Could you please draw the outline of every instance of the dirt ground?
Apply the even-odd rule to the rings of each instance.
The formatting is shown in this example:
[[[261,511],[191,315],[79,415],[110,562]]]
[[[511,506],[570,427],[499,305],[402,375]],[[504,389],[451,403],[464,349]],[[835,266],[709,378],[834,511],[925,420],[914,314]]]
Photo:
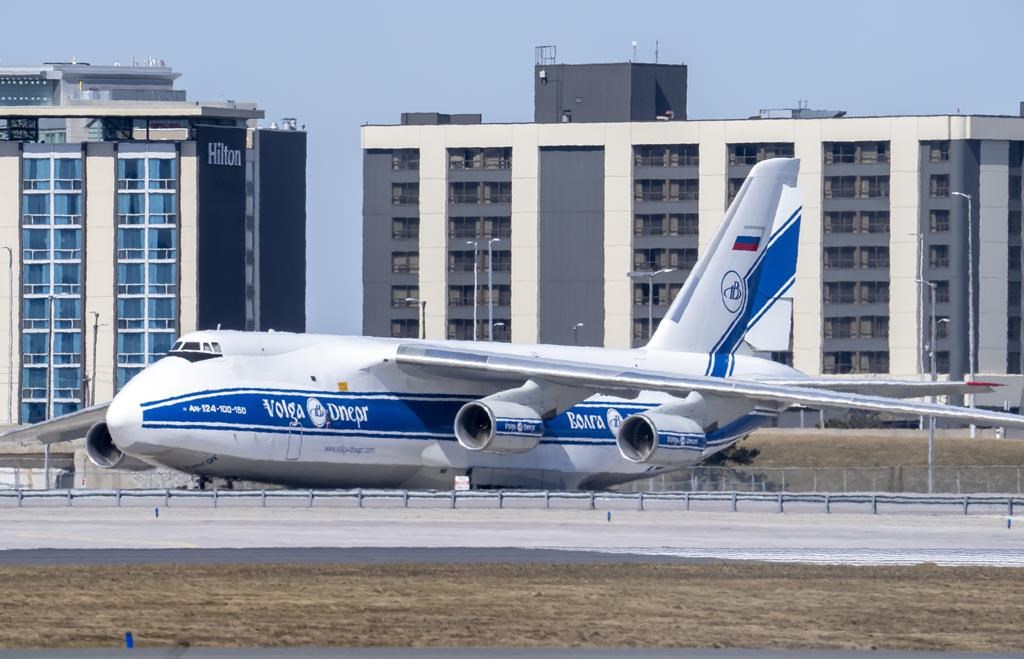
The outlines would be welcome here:
[[[885,435],[883,430],[832,432],[823,434],[803,431],[765,429],[754,433],[738,445],[743,448],[755,448],[761,451],[752,464],[757,467],[828,467],[923,466],[927,464],[927,441],[926,432],[911,437],[904,434]],[[937,437],[936,442],[936,465],[1024,465],[1024,440],[947,438]]]
[[[0,598],[0,647],[116,647],[127,629],[134,633],[137,646],[534,646],[870,648],[1003,651],[1024,649],[1024,570],[989,568],[803,566],[741,563],[697,565],[339,565],[0,567],[6,597]]]

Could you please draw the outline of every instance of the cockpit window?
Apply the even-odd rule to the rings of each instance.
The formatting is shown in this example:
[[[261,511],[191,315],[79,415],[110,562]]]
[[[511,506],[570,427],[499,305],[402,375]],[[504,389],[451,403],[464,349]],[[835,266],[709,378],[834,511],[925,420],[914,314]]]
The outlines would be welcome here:
[[[220,346],[217,342],[177,341],[168,354],[174,356],[178,356],[193,362],[219,357],[223,354]]]

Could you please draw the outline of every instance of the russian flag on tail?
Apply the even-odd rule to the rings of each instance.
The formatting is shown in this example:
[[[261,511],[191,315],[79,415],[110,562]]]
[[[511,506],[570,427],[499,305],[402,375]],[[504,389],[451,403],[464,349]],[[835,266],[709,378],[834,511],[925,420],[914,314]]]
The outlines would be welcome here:
[[[738,235],[732,249],[735,251],[748,251],[755,252],[758,250],[761,238],[760,235]]]

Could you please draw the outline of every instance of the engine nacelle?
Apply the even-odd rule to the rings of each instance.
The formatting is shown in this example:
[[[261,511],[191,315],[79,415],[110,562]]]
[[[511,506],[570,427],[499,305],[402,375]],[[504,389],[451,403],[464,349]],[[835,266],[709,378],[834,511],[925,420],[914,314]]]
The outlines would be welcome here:
[[[114,443],[106,423],[101,422],[91,427],[85,438],[86,453],[91,462],[100,467],[107,468],[115,468],[125,460],[125,454]]]
[[[139,459],[128,455],[116,446],[105,422],[101,422],[91,427],[86,436],[85,441],[86,455],[92,463],[102,468],[135,471],[145,471],[155,468],[150,464],[146,463]]]
[[[539,414],[528,406],[506,401],[482,399],[465,404],[456,415],[454,424],[455,434],[459,444],[468,450],[502,454],[515,454],[527,452],[537,446],[544,431],[544,424]]]
[[[700,460],[706,445],[706,434],[698,422],[688,417],[650,411],[627,417],[620,426],[617,437],[617,445],[623,457],[632,462],[671,466],[678,466],[692,464]]]

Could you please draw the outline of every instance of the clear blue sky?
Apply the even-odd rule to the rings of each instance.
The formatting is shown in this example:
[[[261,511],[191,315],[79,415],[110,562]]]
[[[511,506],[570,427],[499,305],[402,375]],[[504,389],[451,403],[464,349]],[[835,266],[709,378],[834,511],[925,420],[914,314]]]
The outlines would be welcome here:
[[[474,1],[345,3],[328,1],[123,3],[80,0],[74,3],[12,4],[4,5],[0,63],[7,65],[71,59],[98,63],[127,62],[134,56],[163,58],[183,75],[178,82],[194,100],[256,100],[271,119],[295,115],[309,130],[308,190],[308,326],[311,331],[358,333],[361,327],[361,163],[358,127],[363,123],[396,123],[402,111],[483,112],[485,122],[532,120],[532,68],[535,45],[557,44],[559,62],[624,61],[632,57],[631,40],[639,41],[639,61],[653,61],[655,41],[660,41],[660,62],[685,62],[689,67],[689,118],[743,117],[765,107],[790,107],[803,98],[816,108],[843,109],[854,115],[952,113],[1016,114],[1023,95],[1020,37],[1024,2],[907,1],[691,2]]]

